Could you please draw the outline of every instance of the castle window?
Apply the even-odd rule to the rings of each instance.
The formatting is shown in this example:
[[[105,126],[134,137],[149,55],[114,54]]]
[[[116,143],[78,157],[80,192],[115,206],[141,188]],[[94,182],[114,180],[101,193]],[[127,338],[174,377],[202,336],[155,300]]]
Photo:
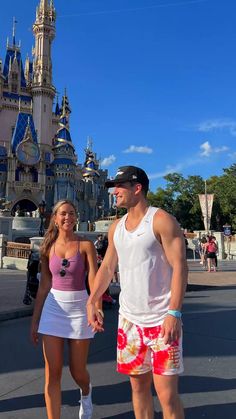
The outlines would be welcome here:
[[[46,112],[46,104],[44,104],[44,112]]]

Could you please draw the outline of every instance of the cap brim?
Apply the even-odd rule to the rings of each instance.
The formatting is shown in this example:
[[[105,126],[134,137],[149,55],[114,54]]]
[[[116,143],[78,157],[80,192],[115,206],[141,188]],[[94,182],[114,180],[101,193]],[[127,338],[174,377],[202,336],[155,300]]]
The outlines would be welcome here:
[[[105,184],[106,189],[107,188],[114,187],[114,181],[106,181]]]
[[[109,180],[105,182],[105,187],[108,188],[114,187],[116,184],[120,184],[125,183],[129,180],[121,180],[123,181],[116,179],[112,179],[114,180]]]

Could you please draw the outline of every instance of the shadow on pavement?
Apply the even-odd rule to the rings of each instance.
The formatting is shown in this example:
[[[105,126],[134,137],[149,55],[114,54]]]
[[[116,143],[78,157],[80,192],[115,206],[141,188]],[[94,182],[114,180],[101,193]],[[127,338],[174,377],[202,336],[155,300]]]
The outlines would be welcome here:
[[[221,419],[225,417],[228,419],[235,419],[236,403],[221,403],[223,404],[206,405],[189,408],[185,408],[185,414],[187,419],[198,419],[202,417],[205,419]],[[93,399],[94,401],[94,405],[103,405],[119,403],[130,402],[130,390],[129,383],[125,382],[118,385],[95,387]],[[220,391],[231,388],[234,388],[234,380],[211,379],[209,382],[209,377],[184,377],[188,380],[182,379],[181,389],[179,390],[186,392],[186,386],[191,391],[197,390],[198,391]],[[43,394],[33,394],[35,395],[22,396],[0,401],[0,412],[4,412],[17,411],[36,408],[45,406],[44,398]],[[78,390],[68,390],[62,392],[62,401],[63,405],[78,406]],[[129,412],[113,415],[99,417],[99,419],[111,418],[116,419],[134,419],[134,415],[132,411]],[[155,419],[161,419],[161,413],[155,413]],[[193,388],[191,380],[195,383]],[[225,383],[230,380],[230,384]],[[222,386],[222,381],[224,382]]]
[[[227,403],[225,404],[220,404],[208,405],[185,409],[185,413],[186,419],[198,419],[202,418],[207,419],[221,419],[225,418],[230,419],[235,419],[235,415],[236,403]]]
[[[234,285],[212,285],[206,284],[208,285],[200,284],[187,284],[186,294],[187,292],[196,291],[213,290],[235,290],[236,288],[236,286]],[[185,299],[187,295],[188,296],[187,294],[185,297]]]
[[[235,390],[235,379],[227,379],[205,376],[181,376],[179,387],[180,394],[186,394],[195,393],[224,391],[231,390]]]

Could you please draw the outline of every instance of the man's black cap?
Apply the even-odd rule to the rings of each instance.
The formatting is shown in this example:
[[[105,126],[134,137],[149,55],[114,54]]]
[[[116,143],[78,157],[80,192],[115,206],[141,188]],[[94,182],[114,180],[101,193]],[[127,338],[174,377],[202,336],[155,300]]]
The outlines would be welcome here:
[[[119,168],[118,169],[114,179],[108,180],[105,183],[105,187],[109,188],[115,186],[115,184],[129,182],[136,182],[141,184],[144,188],[144,189],[148,190],[149,186],[149,180],[147,176],[147,175],[143,169],[133,166],[123,166]]]

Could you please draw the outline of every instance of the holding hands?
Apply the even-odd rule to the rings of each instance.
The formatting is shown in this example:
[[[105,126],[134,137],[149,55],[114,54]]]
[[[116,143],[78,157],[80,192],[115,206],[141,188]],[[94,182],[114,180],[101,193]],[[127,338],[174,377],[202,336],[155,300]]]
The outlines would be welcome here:
[[[103,332],[104,330],[103,326],[104,314],[102,310],[97,308],[94,303],[87,303],[87,311],[88,325],[92,327],[93,332]]]

